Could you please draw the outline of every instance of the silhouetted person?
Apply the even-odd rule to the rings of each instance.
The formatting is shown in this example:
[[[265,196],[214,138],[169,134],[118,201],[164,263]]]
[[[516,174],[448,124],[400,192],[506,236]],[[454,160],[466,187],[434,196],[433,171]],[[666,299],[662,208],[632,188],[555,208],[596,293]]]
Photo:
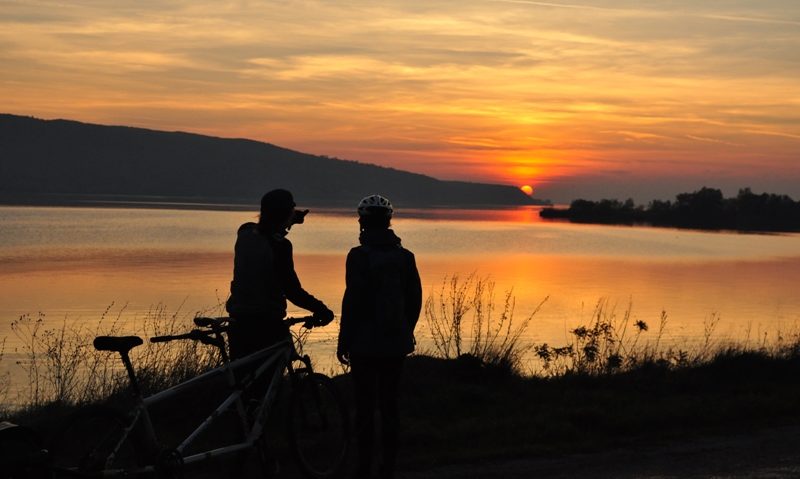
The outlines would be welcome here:
[[[230,298],[226,304],[226,309],[234,320],[229,332],[229,345],[232,358],[239,358],[275,343],[287,337],[290,333],[282,321],[286,315],[287,299],[298,306],[313,312],[317,326],[328,324],[333,318],[333,313],[325,304],[304,290],[294,269],[292,244],[286,237],[291,226],[303,222],[308,210],[296,210],[292,194],[287,190],[275,189],[262,196],[259,223],[244,223],[238,231],[235,247],[234,267]]]
[[[390,201],[378,195],[373,195],[362,199],[358,207],[361,246],[350,249],[346,263],[346,288],[343,301],[337,356],[343,364],[350,364],[355,394],[358,452],[357,479],[368,478],[376,458],[382,458],[379,468],[380,477],[387,479],[393,477],[397,453],[399,380],[405,356],[412,352],[415,346],[414,331],[421,310],[422,296],[420,280],[413,253],[401,246],[401,241],[389,227],[393,210]],[[375,413],[377,409],[381,420],[380,438],[376,437]]]

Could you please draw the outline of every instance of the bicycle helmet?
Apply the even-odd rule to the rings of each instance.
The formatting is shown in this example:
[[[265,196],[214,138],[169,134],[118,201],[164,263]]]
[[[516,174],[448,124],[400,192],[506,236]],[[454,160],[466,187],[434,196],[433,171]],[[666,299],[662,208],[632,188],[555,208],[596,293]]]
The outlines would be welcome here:
[[[359,203],[357,209],[360,216],[378,214],[389,216],[391,216],[393,212],[393,208],[391,202],[386,198],[380,195],[375,194],[363,198]]]

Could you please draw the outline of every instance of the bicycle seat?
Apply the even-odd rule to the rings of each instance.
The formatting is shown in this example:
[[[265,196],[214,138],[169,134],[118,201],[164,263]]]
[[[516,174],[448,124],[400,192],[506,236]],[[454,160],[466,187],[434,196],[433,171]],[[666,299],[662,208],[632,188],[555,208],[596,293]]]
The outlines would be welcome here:
[[[122,353],[126,353],[136,346],[143,344],[143,340],[137,336],[99,336],[94,339],[93,346],[100,351],[114,351]]]

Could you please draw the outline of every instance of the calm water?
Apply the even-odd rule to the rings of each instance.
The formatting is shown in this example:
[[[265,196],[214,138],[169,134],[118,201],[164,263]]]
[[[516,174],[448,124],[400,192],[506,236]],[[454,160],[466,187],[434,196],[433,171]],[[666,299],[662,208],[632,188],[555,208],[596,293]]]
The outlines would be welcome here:
[[[605,299],[621,313],[632,302],[633,318],[646,321],[655,329],[662,309],[669,314],[667,335],[674,340],[697,338],[711,314],[720,315],[718,335],[734,337],[793,329],[800,319],[800,235],[765,235],[703,232],[648,228],[578,225],[540,221],[535,208],[500,211],[409,211],[397,215],[393,226],[405,245],[416,253],[426,296],[448,275],[476,273],[496,281],[498,294],[513,287],[518,319],[528,315],[545,296],[550,297],[533,321],[529,334],[533,341],[564,344],[568,329],[589,321],[596,301]],[[111,315],[128,325],[159,304],[171,312],[180,310],[190,318],[194,312],[213,308],[226,298],[230,278],[233,245],[238,224],[255,219],[253,212],[88,208],[0,207],[0,338],[7,337],[1,369],[12,368],[18,341],[8,326],[22,314],[44,312],[49,323],[96,321],[111,304]],[[351,214],[313,211],[304,225],[296,226],[291,233],[299,276],[306,288],[337,312],[342,299],[345,254],[357,241],[357,221]],[[313,340],[319,356],[331,357],[335,327],[319,332]]]

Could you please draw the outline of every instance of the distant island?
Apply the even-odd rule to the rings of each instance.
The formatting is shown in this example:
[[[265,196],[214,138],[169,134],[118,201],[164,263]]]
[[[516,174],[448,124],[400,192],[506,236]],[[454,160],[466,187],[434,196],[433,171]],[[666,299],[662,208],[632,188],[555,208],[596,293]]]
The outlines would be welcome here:
[[[657,226],[715,230],[790,232],[800,231],[800,203],[785,195],[769,194],[755,194],[748,188],[741,189],[736,197],[724,198],[722,192],[718,189],[704,187],[695,192],[678,194],[674,202],[670,201],[652,200],[647,207],[635,204],[631,198],[623,202],[613,199],[594,201],[580,199],[573,201],[568,209],[545,208],[540,211],[540,217],[551,219],[560,218],[576,222],[608,224],[645,224]]]
[[[206,207],[256,204],[264,192],[279,187],[290,189],[302,204],[316,206],[352,206],[363,196],[374,193],[384,194],[398,204],[410,207],[499,207],[550,203],[533,199],[514,186],[441,180],[420,174],[353,161],[307,154],[252,140],[219,138],[180,132],[168,132],[120,126],[105,126],[65,120],[46,120],[0,113],[0,204],[26,204],[143,203]]]

